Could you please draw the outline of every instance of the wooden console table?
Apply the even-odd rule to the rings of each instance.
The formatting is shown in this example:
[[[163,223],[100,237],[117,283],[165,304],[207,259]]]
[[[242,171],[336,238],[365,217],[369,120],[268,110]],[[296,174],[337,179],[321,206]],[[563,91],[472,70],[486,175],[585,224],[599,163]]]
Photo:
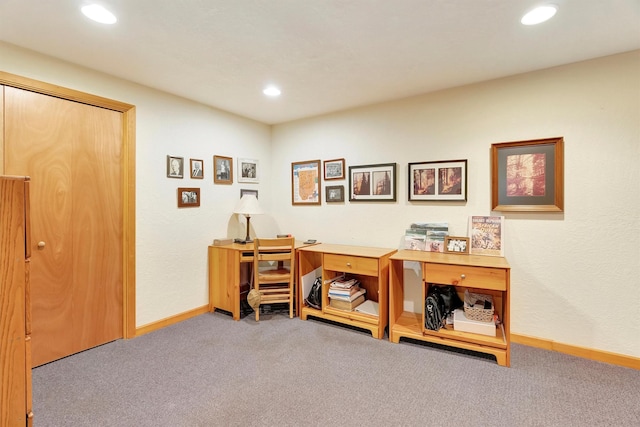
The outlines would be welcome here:
[[[320,244],[313,246],[298,249],[298,282],[302,284],[302,277],[322,266],[322,278],[323,282],[345,273],[349,276],[357,278],[362,288],[366,289],[366,298],[378,303],[379,315],[375,316],[354,311],[340,310],[329,306],[328,285],[323,285],[322,298],[322,306],[320,310],[308,306],[303,302],[306,295],[302,295],[301,285],[298,289],[298,299],[301,307],[299,311],[302,320],[306,320],[309,316],[321,318],[356,327],[370,330],[373,336],[379,339],[383,337],[388,321],[388,292],[389,258],[396,250],[392,249],[330,244]]]
[[[438,253],[407,250],[401,250],[390,257],[389,337],[391,342],[398,343],[401,337],[425,341],[494,355],[499,365],[510,366],[510,320],[509,316],[510,298],[510,267],[505,258],[486,256]],[[502,322],[502,327],[497,328],[495,337],[466,332],[456,331],[449,327],[437,331],[429,330],[424,327],[424,301],[429,283],[454,285],[463,300],[465,288],[472,292],[492,295],[494,303],[494,308]],[[404,310],[404,261],[419,263],[422,271],[422,292],[421,311],[417,313]]]

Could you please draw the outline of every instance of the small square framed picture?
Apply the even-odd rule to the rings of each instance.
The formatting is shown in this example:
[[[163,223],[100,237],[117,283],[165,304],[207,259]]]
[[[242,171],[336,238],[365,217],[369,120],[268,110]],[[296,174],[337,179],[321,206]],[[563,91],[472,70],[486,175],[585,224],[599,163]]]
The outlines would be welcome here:
[[[177,178],[182,179],[184,171],[184,158],[182,157],[167,156],[167,177],[172,178]]]
[[[204,175],[203,168],[203,161],[200,159],[190,159],[190,164],[191,178],[196,179],[203,179]]]
[[[337,186],[325,186],[325,198],[327,203],[340,202],[344,202],[344,185],[339,185]]]
[[[178,188],[177,192],[178,202],[178,207],[200,207],[200,188]]]
[[[328,160],[324,161],[324,180],[337,180],[345,178],[345,159],[338,159]]]
[[[259,161],[255,159],[238,158],[238,182],[257,183],[259,182]]]
[[[464,237],[446,236],[444,243],[444,253],[459,254],[469,254],[469,237]]]

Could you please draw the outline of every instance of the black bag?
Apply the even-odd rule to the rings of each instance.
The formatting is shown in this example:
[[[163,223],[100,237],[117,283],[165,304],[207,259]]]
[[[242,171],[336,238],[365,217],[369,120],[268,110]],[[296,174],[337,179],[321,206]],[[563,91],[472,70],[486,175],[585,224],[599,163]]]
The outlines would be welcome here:
[[[321,309],[322,293],[322,281],[321,277],[317,277],[314,282],[308,296],[305,300],[306,304],[309,306],[319,310]]]
[[[464,304],[458,295],[453,285],[443,285],[439,286],[430,284],[428,290],[425,302],[425,327],[430,330],[438,330],[444,326],[446,322],[446,318],[456,309],[461,308]]]

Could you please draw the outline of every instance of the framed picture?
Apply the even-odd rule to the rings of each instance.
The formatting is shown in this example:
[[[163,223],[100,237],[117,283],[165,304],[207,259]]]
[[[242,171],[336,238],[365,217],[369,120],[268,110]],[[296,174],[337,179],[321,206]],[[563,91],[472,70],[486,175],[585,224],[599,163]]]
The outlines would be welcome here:
[[[200,188],[178,188],[177,194],[178,196],[178,207],[200,207]]]
[[[190,159],[190,164],[191,178],[194,179],[203,179],[204,175],[203,170],[203,161],[199,159]]]
[[[444,253],[461,254],[469,254],[469,237],[462,237],[446,236],[444,244]]]
[[[184,172],[184,158],[182,157],[167,156],[167,177],[174,178],[178,178],[182,179]]]
[[[238,178],[238,182],[257,183],[259,182],[259,161],[254,159],[238,158],[238,169],[239,173]]]
[[[292,173],[291,177],[292,187],[292,205],[321,205],[320,189],[321,187],[320,160],[310,160],[312,161],[296,162],[292,162]]]
[[[396,201],[396,163],[389,163],[385,164],[381,164],[354,166],[349,166],[349,173],[350,201]]]
[[[240,198],[247,194],[251,194],[255,195],[256,199],[258,198],[258,190],[246,189],[240,189]]]
[[[469,219],[469,253],[477,255],[504,256],[504,216],[470,216]]]
[[[491,144],[492,210],[499,211],[544,212],[562,212],[564,208],[564,192],[563,137]]]
[[[324,161],[324,180],[336,180],[345,178],[345,159],[335,159],[331,160]]]
[[[426,200],[431,201],[466,201],[467,197],[467,160],[459,160],[426,162],[408,163],[408,201],[414,201]]]
[[[344,185],[340,185],[336,186],[325,186],[325,198],[326,202],[330,203],[335,202],[344,202]]]
[[[214,184],[233,184],[233,162],[231,157],[226,157],[222,156],[214,155],[213,159],[214,169]]]

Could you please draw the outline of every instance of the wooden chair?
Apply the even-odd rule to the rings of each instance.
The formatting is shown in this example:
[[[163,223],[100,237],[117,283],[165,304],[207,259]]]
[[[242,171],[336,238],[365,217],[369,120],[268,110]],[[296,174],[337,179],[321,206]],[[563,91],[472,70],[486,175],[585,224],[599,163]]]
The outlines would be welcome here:
[[[254,289],[260,293],[260,305],[278,303],[289,303],[289,317],[293,319],[294,300],[295,238],[290,238],[255,238],[254,243]],[[259,321],[260,306],[255,307],[255,320]]]

